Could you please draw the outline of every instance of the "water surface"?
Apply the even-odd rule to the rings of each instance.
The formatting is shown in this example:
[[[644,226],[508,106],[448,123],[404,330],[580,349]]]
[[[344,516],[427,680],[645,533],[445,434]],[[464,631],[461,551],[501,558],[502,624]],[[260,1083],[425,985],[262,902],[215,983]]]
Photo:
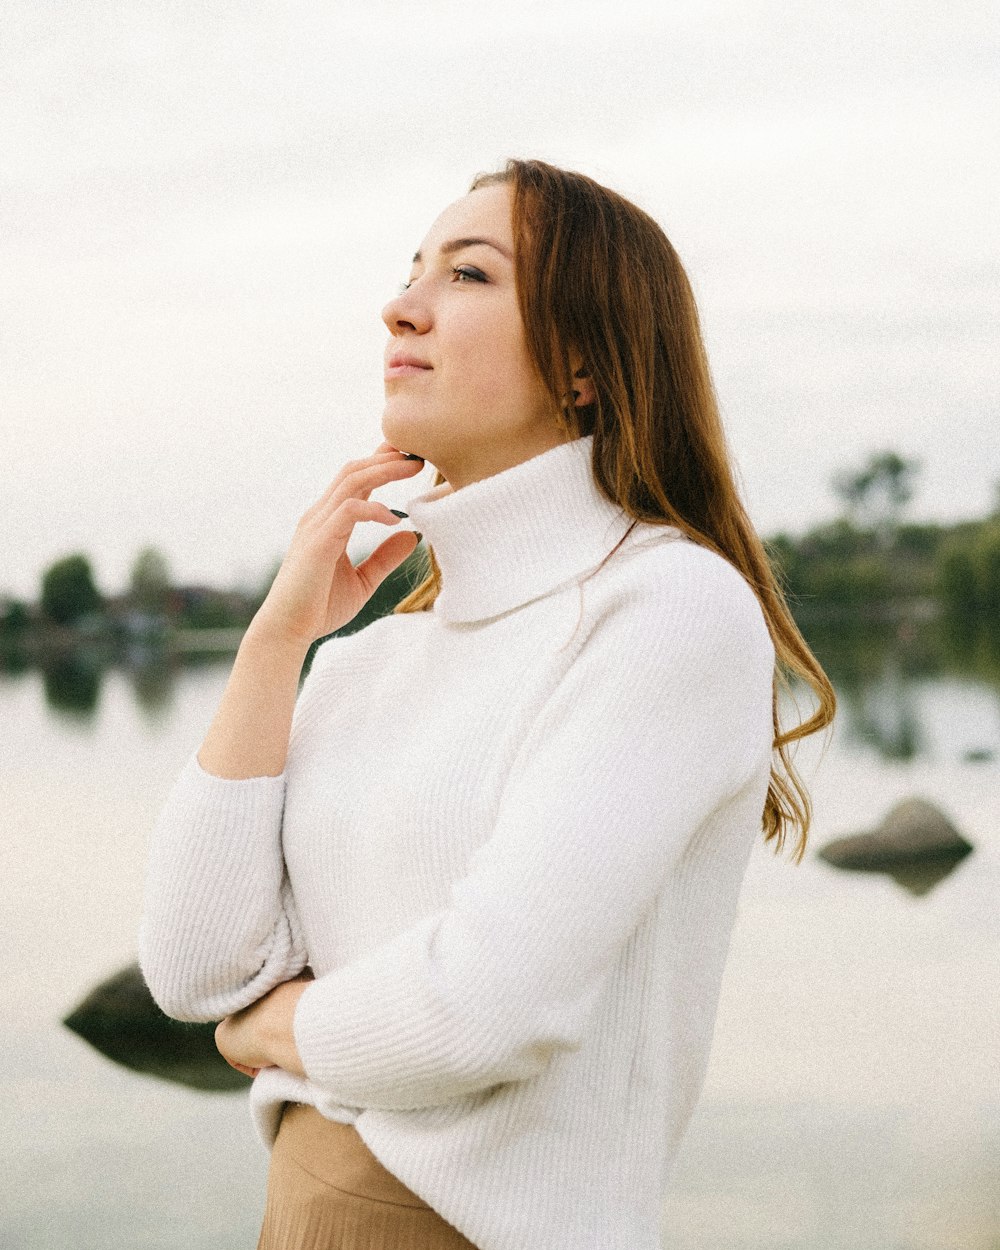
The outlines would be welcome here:
[[[682,1148],[663,1222],[665,1248],[690,1250],[998,1250],[1000,1243],[1000,1118],[997,900],[1000,895],[1000,696],[990,674],[970,675],[945,664],[913,665],[891,648],[875,654],[870,647],[859,658],[830,661],[845,710],[824,756],[813,740],[798,758],[812,782],[816,816],[808,855],[798,867],[760,841],[751,857],[727,970],[706,1089]],[[203,1093],[116,1066],[59,1023],[90,987],[134,959],[147,840],[154,816],[186,757],[199,744],[224,687],[229,661],[173,672],[98,672],[82,683],[29,671],[0,678],[4,755],[0,808],[5,846],[0,898],[4,944],[1,1093],[10,1126],[0,1145],[5,1190],[0,1243],[25,1250],[253,1247],[263,1206],[266,1156],[252,1132],[244,1094]],[[918,897],[885,875],[841,873],[814,857],[823,840],[873,826],[895,801],[916,794],[939,804],[976,849],[929,892]]]

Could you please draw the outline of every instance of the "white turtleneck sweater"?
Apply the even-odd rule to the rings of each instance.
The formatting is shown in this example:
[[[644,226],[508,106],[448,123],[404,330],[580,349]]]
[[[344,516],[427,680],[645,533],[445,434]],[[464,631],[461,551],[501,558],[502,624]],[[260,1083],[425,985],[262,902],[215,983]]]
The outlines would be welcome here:
[[[280,776],[233,780],[208,775],[191,755],[154,829],[140,942],[141,966],[157,1003],[180,1020],[216,1020],[249,1004],[309,964],[317,977],[297,1003],[293,1032],[308,1079],[265,1068],[252,1085],[251,1105],[262,1139],[272,1143],[284,1100],[313,1103],[329,1119],[352,1123],[379,1160],[482,1250],[656,1250],[668,1176],[703,1082],[741,881],[761,821],[771,761],[773,648],[757,598],[731,564],[670,528],[642,523],[589,580],[631,520],[599,492],[592,475],[590,435],[455,491],[445,484],[411,500],[406,509],[440,561],[443,587],[431,612],[390,615],[320,646],[296,703],[285,770]]]

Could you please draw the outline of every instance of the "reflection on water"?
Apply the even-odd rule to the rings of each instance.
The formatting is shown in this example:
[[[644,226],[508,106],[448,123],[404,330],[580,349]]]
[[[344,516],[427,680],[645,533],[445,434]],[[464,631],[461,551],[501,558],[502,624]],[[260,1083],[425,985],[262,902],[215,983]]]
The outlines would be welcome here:
[[[876,749],[884,759],[910,760],[925,747],[921,739],[912,683],[905,679],[897,655],[890,653],[885,656],[885,666],[877,681],[865,689],[847,691],[843,700],[843,711],[849,717],[853,733]]]
[[[84,649],[66,652],[54,658],[43,668],[44,687],[47,705],[55,711],[85,718],[92,717],[97,711],[101,689],[102,668],[98,660]]]
[[[888,862],[872,864],[833,864],[837,870],[864,873],[881,873],[888,876],[914,896],[921,897],[929,894],[934,887],[944,880],[973,849],[969,844],[949,850],[943,850],[932,856],[921,856],[910,861]],[[827,859],[822,849],[818,857]]]
[[[915,759],[928,750],[919,698],[920,687],[935,678],[964,678],[993,693],[1000,704],[1000,632],[967,632],[946,621],[911,623],[855,622],[847,618],[834,622],[806,622],[805,629],[810,644],[837,689],[841,733],[873,749],[886,761]],[[111,672],[125,673],[138,706],[153,719],[170,710],[178,681],[189,668],[231,664],[232,655],[217,652],[172,654],[147,646],[134,646],[120,653],[84,646],[49,656],[41,666],[47,704],[53,711],[71,714],[82,722],[98,714],[102,684]],[[29,665],[16,652],[0,650],[0,677],[25,673]],[[969,745],[963,755],[967,762],[991,763],[996,757],[996,745],[982,742]]]
[[[168,714],[172,706],[177,685],[175,668],[164,662],[162,652],[152,651],[137,654],[126,670],[135,701],[149,720],[156,721]]]
[[[119,674],[126,676],[137,706],[154,721],[170,708],[178,682],[191,670],[208,667],[230,667],[234,653],[211,648],[203,652],[196,650],[168,653],[161,647],[134,644],[122,649],[84,642],[77,646],[59,648],[31,661],[22,651],[0,644],[0,681],[23,679],[37,670],[42,678],[46,704],[54,712],[67,714],[79,723],[86,723],[99,713],[102,688],[110,677]]]
[[[933,679],[960,678],[973,682],[994,695],[1000,708],[1000,633],[966,631],[944,620],[919,624],[865,622],[862,626],[847,619],[834,624],[819,622],[805,628],[809,643],[836,688],[839,704],[840,732],[874,749],[884,760],[912,760],[929,750],[919,700],[920,689]],[[983,742],[969,747],[963,754],[968,762],[990,762],[994,757],[995,746]]]
[[[925,896],[952,872],[956,865],[970,852],[970,849],[956,851],[949,855],[942,855],[936,859],[908,865],[901,865],[883,870],[905,889],[917,897]]]

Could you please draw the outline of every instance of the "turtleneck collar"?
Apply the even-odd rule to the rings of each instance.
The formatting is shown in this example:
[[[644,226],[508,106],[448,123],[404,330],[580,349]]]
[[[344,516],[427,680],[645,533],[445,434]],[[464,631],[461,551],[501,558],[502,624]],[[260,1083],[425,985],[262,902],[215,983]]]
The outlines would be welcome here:
[[[594,481],[592,468],[593,434],[557,446],[501,472],[453,491],[446,482],[407,502],[410,521],[432,547],[441,570],[442,585],[433,610],[448,622],[469,622],[490,618],[533,600],[595,568],[622,537],[631,520],[622,508],[606,499]]]

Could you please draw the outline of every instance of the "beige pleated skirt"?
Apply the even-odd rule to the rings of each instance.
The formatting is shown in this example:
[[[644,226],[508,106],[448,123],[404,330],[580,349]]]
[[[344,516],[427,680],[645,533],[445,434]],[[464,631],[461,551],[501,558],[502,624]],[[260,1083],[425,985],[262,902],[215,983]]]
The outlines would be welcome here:
[[[286,1104],[271,1155],[264,1219],[257,1250],[477,1250],[474,1245],[379,1162],[353,1126],[327,1120],[312,1105]]]

